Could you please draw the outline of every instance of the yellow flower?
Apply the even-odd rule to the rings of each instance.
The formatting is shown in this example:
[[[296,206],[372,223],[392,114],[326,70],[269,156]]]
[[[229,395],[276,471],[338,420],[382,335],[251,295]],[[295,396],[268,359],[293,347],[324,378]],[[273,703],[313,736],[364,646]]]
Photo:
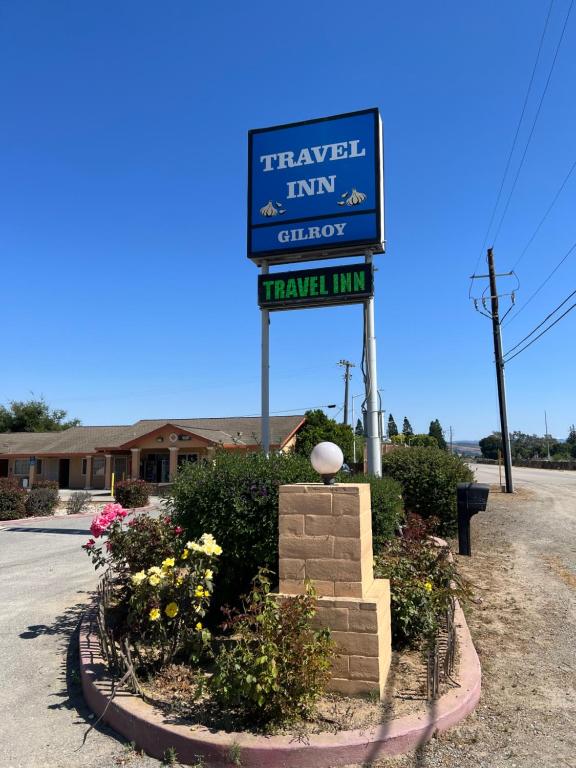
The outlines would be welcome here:
[[[171,567],[174,567],[175,563],[175,559],[173,558],[167,558],[163,560],[162,565],[162,570],[166,570]]]
[[[181,559],[184,560],[188,558],[189,554],[189,551],[186,547],[181,554]]]
[[[197,631],[201,631],[202,629],[202,624],[203,623],[199,622],[195,625],[195,630]]]
[[[175,582],[177,587],[181,587],[183,583],[183,578],[181,577],[177,577],[176,582]]]
[[[178,606],[175,602],[171,602],[166,606],[165,611],[166,615],[170,618],[173,618],[178,614],[179,610]]]
[[[147,579],[146,573],[142,570],[132,575],[131,580],[133,585],[137,586]]]
[[[190,542],[187,542],[186,547],[188,550],[197,551],[202,551],[202,547],[196,542],[192,541],[188,541]]]
[[[204,578],[207,580],[211,581],[213,577],[213,572],[211,569],[207,569],[204,574]]]
[[[149,617],[150,621],[157,621],[161,618],[161,613],[159,609],[157,608],[152,608],[149,613]]]
[[[208,594],[204,589],[204,588],[200,585],[196,587],[195,592],[195,597],[199,598],[203,598],[204,596]]]
[[[150,575],[155,574],[160,576],[162,575],[162,571],[160,567],[156,566],[153,566],[148,569],[147,573]]]
[[[152,586],[156,586],[159,584],[161,580],[159,576],[155,574],[154,574],[149,577],[149,584]]]
[[[430,593],[432,591],[433,587],[432,583],[430,581],[426,581],[424,585],[425,590]]]

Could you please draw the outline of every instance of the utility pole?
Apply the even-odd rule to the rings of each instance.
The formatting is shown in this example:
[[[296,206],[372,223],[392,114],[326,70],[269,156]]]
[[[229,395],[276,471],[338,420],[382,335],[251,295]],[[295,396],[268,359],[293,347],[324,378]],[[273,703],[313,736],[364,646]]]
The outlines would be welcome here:
[[[504,372],[504,363],[502,351],[501,330],[501,321],[499,315],[499,297],[497,292],[496,277],[501,276],[509,276],[514,273],[498,275],[495,272],[493,249],[489,248],[487,252],[487,258],[489,271],[489,275],[473,275],[471,279],[489,278],[490,291],[491,311],[487,316],[492,320],[494,350],[496,370],[502,443],[502,448],[505,472],[505,487],[506,493],[513,493],[512,468],[510,442],[507,419],[507,411]],[[486,303],[483,298],[482,303],[486,310]]]
[[[348,408],[349,382],[352,377],[349,371],[350,367],[355,367],[355,364],[347,360],[340,359],[338,365],[345,368],[344,380],[345,382],[344,409],[344,414],[343,421],[344,425],[348,425]]]
[[[550,453],[550,448],[548,431],[547,418],[547,414],[545,409],[544,413],[545,421],[545,434],[547,446],[547,458],[549,462],[551,458]]]

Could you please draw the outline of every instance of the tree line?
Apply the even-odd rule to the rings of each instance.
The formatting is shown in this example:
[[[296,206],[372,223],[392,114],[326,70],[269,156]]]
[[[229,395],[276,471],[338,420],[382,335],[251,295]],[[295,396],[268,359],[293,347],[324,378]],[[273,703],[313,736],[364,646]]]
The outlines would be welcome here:
[[[576,457],[576,427],[573,423],[568,430],[568,435],[565,441],[560,441],[550,435],[543,436],[531,435],[518,431],[510,432],[510,446],[512,459],[524,460],[549,458],[556,460],[567,460]],[[502,440],[500,432],[493,432],[492,434],[483,438],[478,442],[483,458],[497,459],[502,450]]]

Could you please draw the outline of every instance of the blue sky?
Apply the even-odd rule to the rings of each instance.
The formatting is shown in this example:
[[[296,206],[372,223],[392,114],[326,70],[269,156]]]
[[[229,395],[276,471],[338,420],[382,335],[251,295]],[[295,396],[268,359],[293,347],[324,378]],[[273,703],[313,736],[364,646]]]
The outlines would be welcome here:
[[[247,130],[377,106],[384,122],[387,254],[376,258],[376,321],[379,383],[386,412],[424,432],[435,417],[459,439],[480,437],[499,427],[490,322],[473,311],[468,298],[469,277],[476,265],[528,83],[548,7],[548,2],[349,2],[233,3],[71,1],[37,2],[0,0],[0,402],[40,395],[88,424],[129,423],[139,418],[259,414],[260,315],[256,302],[257,269],[246,257]],[[341,358],[361,363],[361,308],[356,306],[273,314],[271,328],[271,412],[283,412],[343,401]],[[511,269],[576,156],[576,11],[570,19],[530,147],[494,251],[499,272]],[[564,438],[576,415],[573,403],[575,311],[507,366],[510,428],[543,433],[546,408],[550,432]],[[520,308],[576,239],[576,172],[518,267]],[[514,345],[576,287],[575,252],[524,311],[504,329],[504,349]],[[542,91],[570,0],[556,0],[519,143],[522,150]],[[358,368],[353,371],[352,394],[362,391]],[[500,290],[510,290],[516,282],[501,280]]]

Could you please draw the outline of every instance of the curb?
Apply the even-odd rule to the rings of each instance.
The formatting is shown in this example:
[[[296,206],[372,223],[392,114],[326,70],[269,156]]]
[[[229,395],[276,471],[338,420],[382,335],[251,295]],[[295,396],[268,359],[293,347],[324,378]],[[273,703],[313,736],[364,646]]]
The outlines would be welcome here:
[[[479,701],[481,689],[481,671],[480,664],[461,606],[456,602],[455,619],[460,660],[455,677],[460,687],[451,689],[439,699],[429,703],[425,714],[405,716],[373,728],[311,735],[305,740],[289,736],[265,736],[212,730],[204,727],[191,728],[177,723],[133,694],[120,690],[106,709],[112,690],[112,682],[101,654],[98,636],[93,630],[94,609],[87,612],[82,620],[79,637],[80,667],[83,695],[89,707],[116,731],[153,757],[161,759],[168,748],[174,748],[181,763],[195,764],[200,756],[212,766],[229,767],[234,764],[230,750],[239,751],[243,768],[323,768],[358,763],[369,763],[379,757],[406,753],[429,741],[433,736],[450,728],[471,713]]]
[[[9,526],[19,527],[24,524],[42,521],[50,521],[64,519],[79,519],[89,517],[94,517],[95,514],[93,510],[92,512],[83,512],[75,514],[51,515],[28,517],[17,519],[13,519],[4,521],[0,520],[0,526],[5,527],[11,527]],[[134,508],[129,508],[129,513],[139,513],[147,511],[153,508],[154,504],[148,504],[147,506]]]

